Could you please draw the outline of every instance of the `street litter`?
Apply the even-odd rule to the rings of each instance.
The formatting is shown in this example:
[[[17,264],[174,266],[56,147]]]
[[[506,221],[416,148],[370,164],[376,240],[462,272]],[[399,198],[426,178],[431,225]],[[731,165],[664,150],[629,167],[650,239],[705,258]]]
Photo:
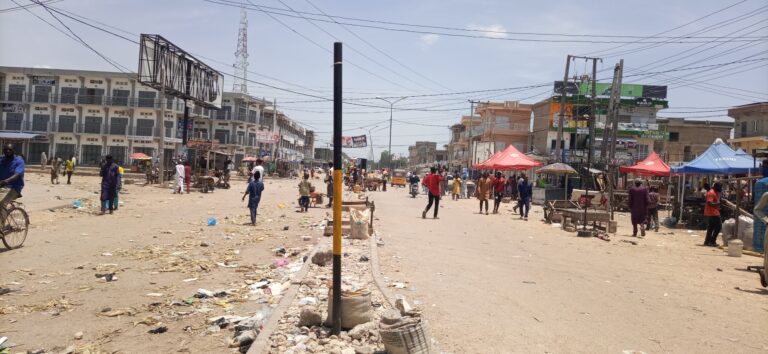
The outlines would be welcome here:
[[[317,303],[317,299],[313,297],[305,297],[301,299],[300,299],[298,303],[300,305],[316,305]]]
[[[115,273],[103,273],[105,274],[100,273],[96,273],[95,276],[97,278],[105,280],[107,282],[111,282],[117,280],[117,277],[115,277]]]
[[[82,206],[81,201],[78,199],[73,202],[73,208],[76,209],[80,209]]]
[[[165,295],[161,293],[148,293],[146,294],[145,295],[145,296],[152,297],[161,297]]]
[[[104,256],[113,256],[113,254],[109,252],[105,252],[100,255]]]
[[[397,289],[404,289],[406,288],[406,284],[405,283],[401,283],[395,282],[397,283],[392,283],[391,286]]]
[[[113,310],[103,311],[99,314],[102,316],[111,317],[116,317],[125,315],[129,316],[133,316],[137,311],[135,309],[131,308],[121,308],[119,309]]]
[[[182,280],[184,282],[190,282],[195,281],[199,278],[190,278]]]
[[[215,226],[217,223],[217,219],[214,217],[210,217],[207,221],[207,225],[210,226]]]
[[[168,331],[168,328],[165,326],[161,326],[154,329],[148,331],[148,333],[153,334],[159,334],[164,333]]]
[[[278,268],[284,267],[288,265],[289,264],[289,260],[285,258],[279,258],[281,259],[277,259],[274,261],[274,265]]]

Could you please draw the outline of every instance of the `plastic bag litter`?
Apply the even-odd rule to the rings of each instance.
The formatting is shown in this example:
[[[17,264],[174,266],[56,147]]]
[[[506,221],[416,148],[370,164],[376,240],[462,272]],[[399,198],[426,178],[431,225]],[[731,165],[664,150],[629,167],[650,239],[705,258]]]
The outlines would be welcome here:
[[[81,201],[78,199],[73,202],[73,208],[76,209],[80,209],[82,206]]]
[[[207,224],[209,226],[215,226],[217,223],[217,219],[214,217],[210,217],[209,219],[208,217]]]

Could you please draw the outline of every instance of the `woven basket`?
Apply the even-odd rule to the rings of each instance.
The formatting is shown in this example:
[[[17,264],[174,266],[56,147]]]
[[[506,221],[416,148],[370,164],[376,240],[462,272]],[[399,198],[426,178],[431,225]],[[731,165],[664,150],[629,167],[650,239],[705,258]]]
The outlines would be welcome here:
[[[386,349],[387,353],[392,354],[426,354],[430,353],[430,342],[426,322],[418,318],[411,318],[391,326],[381,325],[380,330],[381,337]]]

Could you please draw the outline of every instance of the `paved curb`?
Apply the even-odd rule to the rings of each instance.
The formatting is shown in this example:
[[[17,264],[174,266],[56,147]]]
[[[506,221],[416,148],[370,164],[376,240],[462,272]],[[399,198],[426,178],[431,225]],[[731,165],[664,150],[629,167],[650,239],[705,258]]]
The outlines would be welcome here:
[[[323,243],[319,241],[311,250],[308,254],[307,258],[302,267],[291,282],[291,286],[281,299],[277,307],[273,309],[269,319],[263,325],[263,330],[257,335],[256,339],[250,347],[246,354],[254,354],[265,353],[269,348],[269,339],[277,327],[279,321],[292,303],[304,278],[307,274],[309,270],[312,258],[316,252],[320,249]]]

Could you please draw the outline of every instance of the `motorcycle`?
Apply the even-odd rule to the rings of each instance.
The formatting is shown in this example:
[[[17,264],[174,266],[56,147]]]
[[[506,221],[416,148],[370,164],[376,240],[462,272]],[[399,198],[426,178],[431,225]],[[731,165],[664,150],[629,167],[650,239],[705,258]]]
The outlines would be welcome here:
[[[410,188],[410,193],[413,199],[414,198],[419,194],[419,184],[417,183],[411,183]]]

